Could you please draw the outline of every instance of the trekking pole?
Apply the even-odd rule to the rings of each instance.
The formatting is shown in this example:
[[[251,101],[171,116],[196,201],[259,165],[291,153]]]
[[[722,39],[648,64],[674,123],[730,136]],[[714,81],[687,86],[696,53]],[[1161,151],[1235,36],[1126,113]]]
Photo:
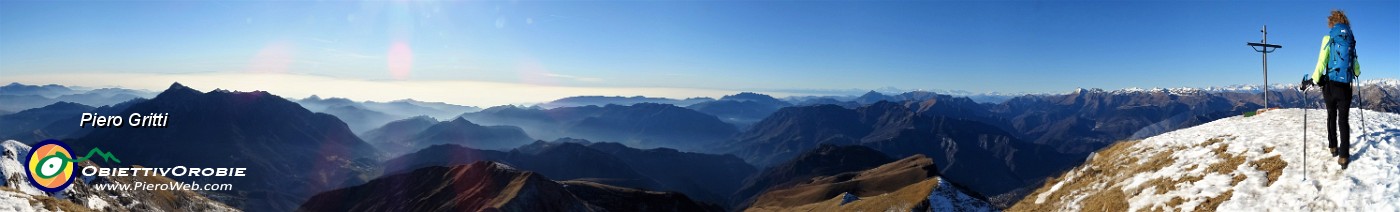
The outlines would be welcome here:
[[[1353,79],[1353,89],[1356,89],[1358,94],[1356,99],[1357,101],[1358,115],[1360,119],[1361,130],[1361,134],[1357,140],[1359,141],[1366,136],[1366,122],[1364,114],[1364,107],[1361,107],[1365,101],[1364,89],[1360,88],[1363,84],[1359,82],[1359,79]]]
[[[1307,90],[1310,87],[1306,84],[1303,84],[1300,89],[1300,93],[1303,99],[1303,105],[1302,107],[1304,115],[1303,129],[1303,144],[1304,148],[1303,161],[1303,166],[1302,170],[1304,174],[1303,181],[1307,181],[1307,158],[1308,154],[1307,149],[1308,144],[1307,140],[1308,112],[1309,106],[1311,102],[1308,95]],[[1309,75],[1305,74],[1303,81],[1306,82],[1309,80]]]

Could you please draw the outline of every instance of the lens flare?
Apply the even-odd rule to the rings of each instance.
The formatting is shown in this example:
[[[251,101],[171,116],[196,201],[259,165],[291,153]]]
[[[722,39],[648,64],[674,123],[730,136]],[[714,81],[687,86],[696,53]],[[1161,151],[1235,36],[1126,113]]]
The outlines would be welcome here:
[[[400,41],[392,43],[387,55],[387,66],[393,79],[402,80],[406,79],[409,77],[412,70],[413,62],[413,56],[412,51],[408,43]]]
[[[286,42],[272,42],[258,51],[249,62],[248,72],[257,73],[288,73],[295,59],[296,48],[293,44]]]

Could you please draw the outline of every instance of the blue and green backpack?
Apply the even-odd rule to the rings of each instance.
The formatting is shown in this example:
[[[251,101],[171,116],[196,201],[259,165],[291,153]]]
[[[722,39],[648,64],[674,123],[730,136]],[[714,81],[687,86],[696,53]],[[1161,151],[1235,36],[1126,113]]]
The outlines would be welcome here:
[[[1332,81],[1344,83],[1350,83],[1355,77],[1352,71],[1355,57],[1356,57],[1355,48],[1355,41],[1349,25],[1345,24],[1335,24],[1328,36],[1331,37],[1329,45],[1330,52],[1327,63],[1327,69],[1324,74]]]

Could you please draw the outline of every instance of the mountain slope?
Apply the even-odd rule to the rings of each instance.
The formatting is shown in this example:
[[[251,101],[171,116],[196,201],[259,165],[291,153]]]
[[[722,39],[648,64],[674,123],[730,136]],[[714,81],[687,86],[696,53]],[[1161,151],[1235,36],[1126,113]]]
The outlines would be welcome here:
[[[408,151],[417,150],[405,148],[416,146],[408,141],[413,137],[429,127],[430,127],[440,122],[435,119],[427,116],[418,116],[410,118],[391,122],[384,125],[359,135],[363,139],[368,143],[374,145],[387,156],[393,157]]]
[[[597,211],[601,210],[567,191],[560,185],[534,172],[522,171],[500,163],[482,161],[474,163],[449,167],[434,166],[372,180],[365,184],[321,193],[316,195],[301,205],[298,211],[504,211]]]
[[[41,96],[47,98],[54,98],[63,95],[73,94],[79,92],[65,86],[55,84],[43,85],[27,85],[13,82],[4,86],[0,86],[0,95],[30,95]]]
[[[745,178],[755,173],[756,169],[739,158],[732,155],[719,155],[688,152],[683,152],[668,148],[646,149],[635,149],[617,143],[605,142],[587,144],[587,147],[611,154],[621,159],[639,173],[659,183],[661,190],[678,191],[686,194],[696,200],[715,203],[723,203],[727,201],[731,194],[741,186]]]
[[[76,103],[66,102],[59,102],[39,108],[29,109],[12,114],[0,115],[0,125],[4,126],[0,131],[0,139],[13,139],[20,140],[32,143],[40,141],[36,139],[63,137],[80,128],[71,124],[71,121],[79,119],[84,112],[91,112],[94,108],[89,106]],[[66,127],[52,128],[47,127],[58,122],[67,123]]]
[[[724,140],[738,132],[734,126],[727,124],[712,116],[688,109],[665,104],[639,103],[628,106],[615,105],[597,106],[567,107],[548,109],[542,109],[538,107],[526,108],[511,106],[499,106],[472,113],[463,114],[462,117],[473,122],[488,125],[507,125],[521,127],[527,134],[538,139],[551,140],[568,137],[600,141],[617,142],[640,148],[654,148],[663,147],[689,151],[699,151],[704,147]]]
[[[687,108],[717,117],[725,122],[744,128],[766,117],[784,107],[791,106],[792,104],[772,97],[768,95],[747,92],[737,94],[724,96],[718,100],[698,103],[687,106]]]
[[[586,181],[563,181],[564,188],[589,203],[600,207],[608,211],[675,211],[679,212],[690,211],[725,211],[717,205],[693,201],[685,195],[673,192],[662,192],[641,190],[614,186]]]
[[[1250,117],[1236,116],[1131,142],[1121,142],[1097,152],[1084,164],[1047,183],[1010,209],[1014,211],[1064,210],[1068,211],[1183,210],[1258,211],[1264,210],[1367,211],[1393,211],[1400,208],[1400,169],[1395,169],[1395,164],[1400,164],[1400,114],[1353,109],[1351,113],[1353,163],[1344,171],[1326,151],[1324,110],[1281,109]],[[1304,110],[1307,116],[1307,143],[1303,142]]]
[[[318,194],[302,205],[299,211],[722,211],[718,206],[696,202],[679,193],[650,191],[619,187],[584,181],[551,181],[542,174],[491,161],[479,161],[468,164],[449,166],[431,166],[373,180],[365,184]]]
[[[470,106],[463,106],[437,102],[425,102],[409,99],[386,102],[378,102],[372,101],[356,102],[349,99],[336,97],[324,98],[313,95],[307,98],[294,100],[303,107],[314,112],[320,112],[334,115],[346,122],[354,133],[363,133],[392,121],[421,116],[425,116],[443,120],[449,120],[465,112],[473,112],[481,109]]]
[[[806,152],[788,161],[768,168],[745,180],[743,185],[735,194],[730,203],[737,208],[745,207],[753,202],[753,198],[767,191],[788,188],[800,184],[813,177],[831,175],[847,172],[864,170],[882,165],[894,160],[876,150],[861,146],[838,146],[825,144]]]
[[[8,111],[12,112],[35,108],[60,102],[70,102],[97,107],[105,105],[110,105],[128,101],[139,98],[150,98],[156,94],[150,91],[119,88],[104,88],[89,90],[68,87],[54,84],[44,85],[27,85],[16,83],[0,86],[0,111]]]
[[[401,117],[395,117],[380,111],[371,110],[352,105],[338,105],[325,108],[317,112],[333,115],[345,122],[352,131],[357,133],[364,132]]]
[[[807,182],[790,188],[770,191],[758,197],[756,203],[745,211],[935,211],[995,211],[991,204],[981,198],[945,179],[938,176],[933,160],[922,155],[915,155],[871,169],[813,178]]]
[[[671,105],[648,103],[640,103],[629,106],[610,105],[602,107],[601,112],[596,115],[582,119],[568,128],[570,133],[589,140],[619,142],[642,148],[653,148],[664,147],[690,150],[699,149],[721,141],[738,132],[734,126],[720,121],[715,117],[688,109]]]
[[[383,166],[386,174],[392,174],[432,166],[450,166],[473,163],[480,161],[496,161],[522,169],[545,174],[555,180],[586,180],[627,187],[649,189],[657,187],[656,182],[640,174],[620,159],[612,155],[574,143],[547,143],[540,141],[536,143],[506,152],[491,150],[480,150],[452,144],[430,146],[417,152],[406,154],[386,161]]]
[[[171,177],[181,182],[224,183],[232,184],[239,190],[211,192],[229,197],[217,199],[235,207],[257,211],[289,211],[312,194],[349,184],[363,182],[373,170],[378,154],[374,149],[350,132],[346,125],[334,116],[308,111],[297,104],[266,92],[236,92],[217,90],[204,93],[176,83],[154,98],[132,105],[119,114],[142,113],[169,113],[168,128],[107,128],[93,131],[68,143],[76,148],[85,149],[97,147],[120,155],[123,162],[151,167],[242,167],[248,170],[246,177]]]
[[[845,145],[856,143],[860,138],[870,133],[872,127],[860,122],[861,113],[835,105],[816,105],[812,106],[790,107],[782,109],[740,134],[736,136],[736,142],[722,147],[749,162],[761,167],[788,160],[809,149],[813,149],[822,144],[830,144]]]
[[[769,210],[782,210],[819,202],[848,193],[857,196],[873,196],[888,193],[937,175],[937,171],[932,159],[926,157],[922,155],[916,155],[866,170],[842,173],[835,175],[817,177],[790,188],[769,191],[759,195],[748,210],[762,209]]]
[[[405,143],[411,145],[394,149],[387,149],[395,153],[400,153],[435,144],[456,144],[479,149],[493,149],[498,150],[509,149],[526,144],[533,140],[520,128],[513,126],[482,126],[459,117],[450,121],[439,122],[423,130],[409,139]]]
[[[1078,163],[1082,157],[1069,157],[1045,146],[1019,140],[1014,134],[1004,131],[999,127],[974,120],[939,115],[949,111],[962,111],[971,101],[963,98],[959,100],[941,99],[948,96],[930,94],[931,98],[919,103],[913,102],[898,103],[883,101],[853,109],[848,109],[833,105],[790,107],[783,109],[741,134],[729,147],[735,149],[733,153],[759,166],[764,166],[793,157],[798,152],[806,151],[820,144],[859,145],[872,148],[891,157],[900,158],[922,154],[934,159],[942,176],[982,194],[993,197],[993,202],[1000,206],[1008,206],[1023,195],[1028,188],[1039,184],[1042,180]],[[904,105],[919,106],[912,108]]]
[[[555,180],[589,181],[618,186],[642,189],[673,191],[684,193],[694,200],[716,203],[722,203],[728,200],[730,194],[737,189],[743,179],[754,172],[754,168],[731,155],[716,155],[676,151],[672,149],[635,149],[615,143],[596,143],[586,144],[560,141],[550,142],[539,141],[508,152],[474,149],[451,144],[431,146],[384,162],[385,173],[397,173],[430,166],[450,166],[482,161],[497,161],[525,170],[541,173]]]

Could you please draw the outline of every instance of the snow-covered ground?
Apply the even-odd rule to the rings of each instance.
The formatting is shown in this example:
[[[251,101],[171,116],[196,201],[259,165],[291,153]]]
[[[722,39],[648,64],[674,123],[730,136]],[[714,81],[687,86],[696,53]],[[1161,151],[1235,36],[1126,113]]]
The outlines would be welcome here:
[[[1304,142],[1304,109],[1280,109],[1249,117],[1235,116],[1214,121],[1209,123],[1107,148],[1094,155],[1083,165],[1048,183],[1011,209],[1016,210],[1127,210],[1132,211],[1157,209],[1180,210],[1262,211],[1400,211],[1400,114],[1352,110],[1352,164],[1344,171],[1327,151],[1325,111],[1317,109],[1306,110],[1308,142]]]
[[[1242,187],[1235,198],[1220,205],[1222,210],[1253,208],[1277,208],[1354,211],[1400,211],[1400,114],[1351,110],[1352,143],[1351,152],[1353,161],[1344,171],[1326,151],[1326,110],[1307,110],[1307,167],[1290,165],[1279,180],[1283,184],[1266,188]],[[1254,132],[1261,137],[1253,142],[1288,141],[1277,145],[1284,149],[1285,161],[1303,163],[1303,146],[1300,120],[1304,110],[1286,110],[1266,113],[1257,120],[1242,118],[1245,124],[1283,124],[1279,127],[1256,127],[1237,129]],[[1283,130],[1291,127],[1296,130]]]

